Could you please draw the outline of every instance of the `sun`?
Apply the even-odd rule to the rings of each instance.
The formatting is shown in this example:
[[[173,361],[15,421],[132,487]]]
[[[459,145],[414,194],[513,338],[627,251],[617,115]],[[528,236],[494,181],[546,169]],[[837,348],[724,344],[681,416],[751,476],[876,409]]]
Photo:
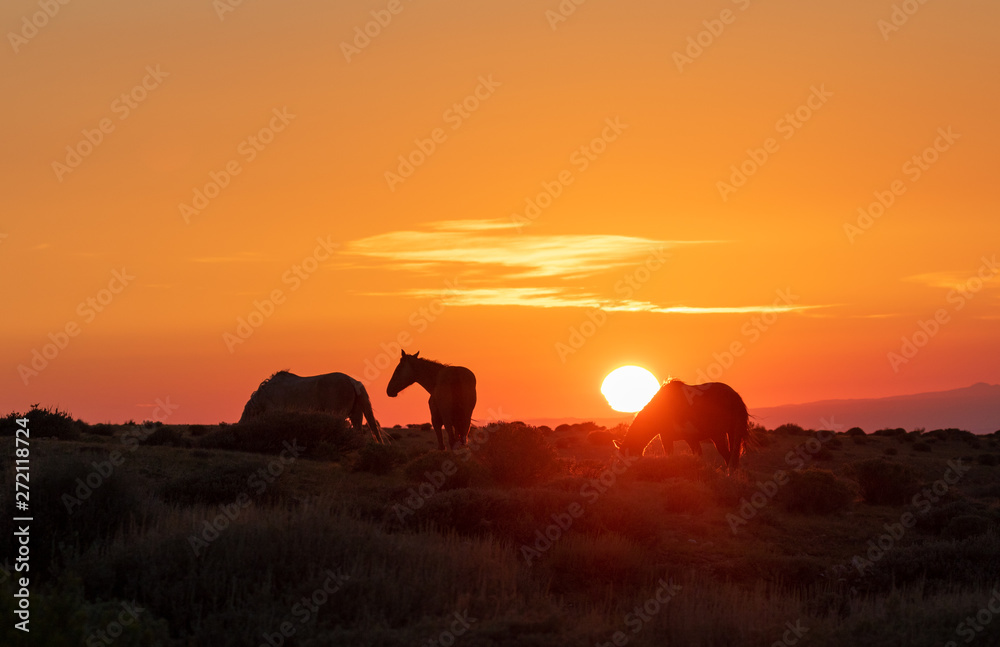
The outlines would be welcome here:
[[[642,409],[656,393],[660,389],[660,384],[656,377],[648,370],[638,366],[628,365],[617,368],[607,375],[602,384],[601,391],[612,408],[621,412],[636,412]]]

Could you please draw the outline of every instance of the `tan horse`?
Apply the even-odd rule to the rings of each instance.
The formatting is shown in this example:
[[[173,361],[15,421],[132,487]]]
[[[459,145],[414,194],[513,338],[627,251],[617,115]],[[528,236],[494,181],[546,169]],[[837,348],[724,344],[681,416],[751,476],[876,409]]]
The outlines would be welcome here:
[[[679,380],[672,380],[663,384],[657,393],[635,417],[625,436],[616,446],[638,456],[653,438],[659,435],[668,454],[672,452],[674,441],[685,440],[696,455],[702,456],[701,444],[702,440],[712,440],[730,471],[738,468],[740,455],[745,452],[751,439],[749,431],[749,415],[743,400],[731,387],[722,383],[709,383],[698,385],[688,385]]]
[[[378,444],[383,442],[380,425],[374,417],[369,396],[363,384],[347,375],[339,372],[313,376],[302,377],[286,371],[279,371],[262,382],[246,404],[239,423],[276,411],[299,411],[328,413],[339,419],[349,418],[356,431],[363,428],[363,418],[366,418],[372,433]]]

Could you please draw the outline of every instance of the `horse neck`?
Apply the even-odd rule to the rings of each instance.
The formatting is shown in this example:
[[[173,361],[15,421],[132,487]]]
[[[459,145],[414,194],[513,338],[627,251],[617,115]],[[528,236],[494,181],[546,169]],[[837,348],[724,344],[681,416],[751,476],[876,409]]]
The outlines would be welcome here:
[[[419,358],[414,368],[415,381],[419,384],[429,393],[433,393],[440,372],[445,366],[436,362],[428,360],[424,360]]]

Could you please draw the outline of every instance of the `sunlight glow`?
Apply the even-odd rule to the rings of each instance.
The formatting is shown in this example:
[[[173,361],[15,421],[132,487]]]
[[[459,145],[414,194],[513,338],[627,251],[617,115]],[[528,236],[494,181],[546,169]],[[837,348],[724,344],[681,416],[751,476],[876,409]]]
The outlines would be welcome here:
[[[660,388],[660,384],[656,377],[649,371],[639,366],[629,365],[617,368],[607,375],[602,384],[601,391],[611,407],[617,411],[630,413],[639,411],[644,407]]]

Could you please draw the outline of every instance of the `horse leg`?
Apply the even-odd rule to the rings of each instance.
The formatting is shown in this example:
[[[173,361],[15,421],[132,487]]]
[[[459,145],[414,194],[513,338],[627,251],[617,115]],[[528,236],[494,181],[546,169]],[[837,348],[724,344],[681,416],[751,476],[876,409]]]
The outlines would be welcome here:
[[[446,448],[444,442],[442,429],[443,425],[442,419],[437,407],[432,398],[430,402],[431,421],[438,440],[439,450],[445,450]]]
[[[447,421],[449,422],[444,425],[448,435],[449,445],[450,449],[454,449],[458,447],[457,439],[457,434],[455,426],[452,421]]]
[[[742,432],[738,427],[736,430],[730,433],[730,438],[731,452],[729,462],[729,469],[731,473],[739,468],[739,462],[743,447],[745,430]]]
[[[731,452],[726,434],[722,434],[721,436],[717,436],[712,439],[724,462],[728,467],[731,456]]]

